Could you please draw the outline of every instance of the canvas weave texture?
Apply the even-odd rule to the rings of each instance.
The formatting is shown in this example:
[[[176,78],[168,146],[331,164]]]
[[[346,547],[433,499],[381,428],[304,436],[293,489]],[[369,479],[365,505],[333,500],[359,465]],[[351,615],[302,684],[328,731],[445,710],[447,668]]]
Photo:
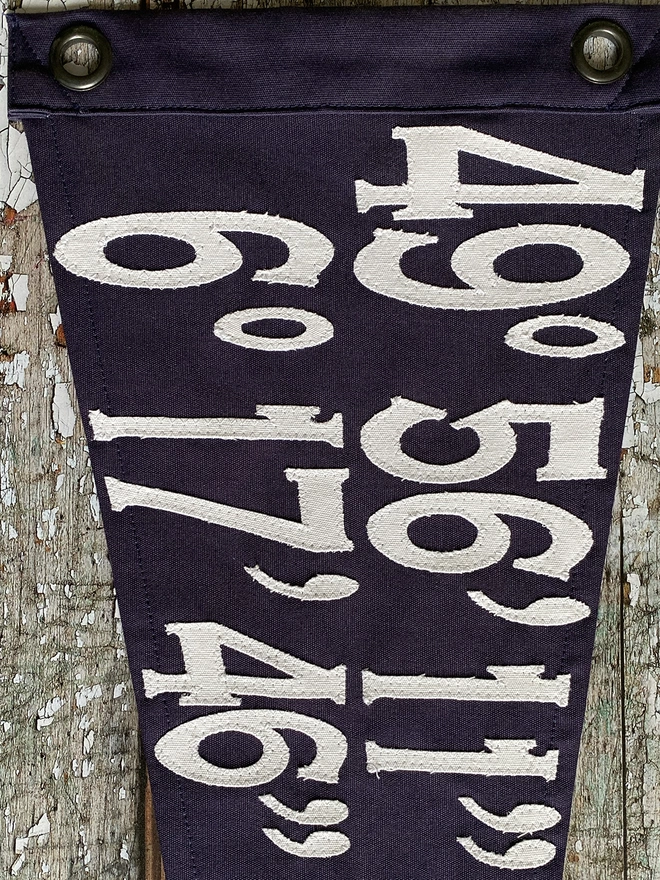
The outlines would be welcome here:
[[[596,7],[339,10],[169,14],[95,13],[11,17],[10,113],[25,123],[58,295],[110,551],[168,880],[561,880],[597,610],[659,183],[660,14],[655,8]],[[98,28],[113,46],[113,70],[99,88],[77,93],[58,85],[47,63],[51,43],[64,26],[78,22]],[[625,78],[607,85],[587,83],[570,63],[571,37],[586,21],[611,18],[630,33],[634,63]]]

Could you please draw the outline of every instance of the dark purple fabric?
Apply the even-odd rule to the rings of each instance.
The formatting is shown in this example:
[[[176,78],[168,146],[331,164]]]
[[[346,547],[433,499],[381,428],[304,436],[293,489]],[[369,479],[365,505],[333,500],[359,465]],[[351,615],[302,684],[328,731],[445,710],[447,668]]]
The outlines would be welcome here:
[[[537,107],[570,110],[623,109],[658,104],[655,83],[660,75],[660,13],[656,7],[635,8],[606,6],[555,8],[538,7],[481,9],[477,8],[293,9],[242,12],[199,11],[181,27],[181,19],[170,14],[120,12],[100,18],[87,10],[59,15],[12,16],[11,21],[11,112],[17,117],[59,112],[152,110],[205,111],[311,108],[467,109]],[[65,24],[96,22],[112,43],[116,63],[112,78],[100,89],[86,93],[70,93],[56,84],[47,68],[50,43]],[[599,18],[615,20],[629,31],[634,47],[634,67],[625,79],[595,89],[571,68],[569,47],[572,36],[583,22]]]
[[[142,17],[122,13],[11,17],[11,115],[25,120],[50,252],[67,232],[93,220],[142,213],[221,211],[287,217],[321,233],[334,245],[334,256],[314,287],[251,280],[256,270],[283,265],[290,254],[280,240],[247,232],[226,232],[243,256],[243,266],[220,280],[183,289],[136,289],[86,280],[51,260],[103,514],[137,699],[168,880],[492,880],[510,872],[469,853],[465,839],[500,857],[524,840],[546,841],[557,849],[545,865],[517,872],[526,878],[560,880],[562,869],[600,588],[658,187],[658,10],[607,6],[602,8],[507,8],[162,14]],[[153,752],[162,737],[185,721],[237,708],[179,704],[180,692],[146,698],[142,670],[183,674],[182,646],[166,625],[213,621],[324,669],[347,665],[347,702],[243,696],[241,710],[283,710],[321,719],[344,733],[349,751],[336,783],[296,779],[296,769],[314,758],[312,741],[297,731],[283,730],[292,760],[274,781],[243,789],[204,784],[167,769]],[[444,287],[466,287],[448,267],[458,245],[489,230],[546,224],[601,231],[631,254],[630,269],[596,292],[551,304],[479,311],[422,307],[369,289],[355,278],[355,257],[373,241],[376,228],[436,235],[439,243],[413,249],[400,262],[404,276]],[[392,204],[357,211],[355,180],[398,186],[407,180],[405,149],[393,129],[460,126],[558,157],[628,175],[636,168],[646,172],[643,210],[616,204],[471,204],[473,218],[395,220]],[[373,464],[360,446],[361,426],[399,397],[445,410],[452,422],[500,403],[569,405],[604,398],[599,460],[607,478],[537,481],[536,472],[548,462],[548,424],[515,424],[517,451],[508,463],[480,480],[444,485],[400,479]],[[552,542],[538,521],[503,515],[513,537],[504,559],[467,574],[444,574],[400,565],[377,550],[365,526],[376,511],[409,496],[451,492],[496,494],[542,500],[588,524],[595,541],[565,581],[513,567],[514,560],[540,555]],[[318,553],[185,516],[136,505],[111,511],[105,478],[176,492],[294,521],[301,519],[296,486],[284,478],[285,468],[348,468],[343,515],[353,551]],[[313,442],[120,438],[109,442],[93,439],[88,415],[250,419],[263,404],[319,406],[321,422],[343,413],[344,448]],[[384,698],[365,704],[360,673],[487,680],[486,666],[545,666],[544,678],[571,675],[568,707],[543,702]],[[364,743],[407,750],[484,753],[486,740],[537,740],[536,757],[559,749],[557,778],[406,771],[369,772]],[[212,330],[220,317],[244,308],[293,307],[325,316],[335,328],[332,341],[299,351],[265,352],[222,341]],[[589,358],[547,357],[522,352],[504,343],[509,329],[528,319],[555,314],[589,317],[621,330],[626,344]],[[93,22],[109,37],[116,65],[106,84],[86,95],[64,92],[45,66],[51,39],[69,21]],[[612,86],[587,85],[569,66],[570,37],[581,24],[597,16],[617,19],[632,34],[636,62],[630,77]],[[269,793],[299,812],[314,798],[338,800],[349,808],[348,819],[328,829],[350,839],[348,852],[329,858],[302,858],[279,849],[261,830],[274,827],[298,843],[323,826],[304,826],[277,815],[257,798]],[[500,276],[524,285],[576,277],[583,263],[569,247],[544,244],[510,249],[494,263]],[[423,463],[457,462],[477,452],[476,435],[426,421],[403,436],[402,451]],[[467,596],[476,590],[509,609],[523,609],[543,597],[570,597],[591,607],[590,616],[569,625],[541,626],[509,621],[487,612]],[[189,263],[191,247],[140,237],[110,243],[107,258],[127,268],[155,270]],[[244,570],[255,566],[282,582],[301,586],[316,573],[343,574],[359,583],[356,593],[334,601],[303,602],[265,589]],[[476,529],[460,517],[425,516],[409,526],[410,541],[428,550],[460,550],[475,541]],[[497,830],[473,816],[458,798],[469,798],[500,817],[523,805],[544,805],[561,813],[561,822],[525,833]],[[460,180],[474,184],[555,183],[557,177],[464,153],[460,157]],[[260,760],[255,738],[234,732],[205,739],[199,753],[210,764],[237,768]],[[282,675],[228,648],[223,657],[231,675]],[[589,343],[594,336],[567,331],[537,336],[548,345]],[[292,326],[273,322],[260,332],[285,336]]]

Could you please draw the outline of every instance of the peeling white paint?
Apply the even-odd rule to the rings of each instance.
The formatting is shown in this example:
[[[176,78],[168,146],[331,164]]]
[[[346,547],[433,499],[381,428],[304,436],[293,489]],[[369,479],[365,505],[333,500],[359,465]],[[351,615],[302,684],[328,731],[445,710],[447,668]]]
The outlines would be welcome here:
[[[49,700],[44,707],[40,708],[37,713],[36,728],[40,730],[52,724],[54,716],[65,704],[64,700],[58,696],[55,696]]]
[[[25,863],[26,857],[24,852],[20,852],[22,853],[16,859],[11,866],[10,871],[11,875],[13,876],[17,875]]]
[[[631,606],[635,607],[639,600],[641,583],[640,578],[637,574],[630,572],[627,576],[627,582],[629,586],[630,593],[629,597]]]
[[[27,305],[27,298],[29,293],[28,284],[28,276],[12,272],[7,280],[7,285],[8,291],[15,305],[17,311],[22,312],[26,311]],[[0,273],[6,276],[10,271],[12,265],[13,259],[11,255],[0,254]]]
[[[19,857],[11,868],[12,874],[18,873],[25,860],[25,852],[32,842],[35,842],[37,846],[41,847],[47,843],[51,829],[51,825],[48,817],[45,812],[40,818],[37,823],[30,828],[26,836],[22,837],[17,837],[15,841],[15,853]],[[21,855],[23,859],[14,871],[14,868],[20,860]]]
[[[636,532],[641,535],[647,532],[653,532],[653,526],[652,522],[649,518],[649,512],[647,500],[640,496],[628,496],[624,499],[623,516],[628,521],[627,528]]]
[[[73,436],[76,420],[76,414],[72,405],[67,383],[61,382],[56,382],[54,390],[52,405],[52,416],[54,428],[57,434],[64,438],[68,438]]]
[[[17,499],[16,492],[11,483],[9,463],[5,459],[3,449],[3,454],[0,458],[0,503],[5,507],[11,507],[15,505]]]
[[[37,537],[41,540],[51,540],[55,537],[57,525],[56,518],[59,511],[59,507],[42,510],[41,517],[41,523],[37,523],[36,529]]]
[[[43,367],[46,379],[53,379],[55,383],[62,382],[63,380],[58,365],[52,352],[48,351],[45,357],[42,357],[42,367]],[[48,388],[44,386],[44,397],[48,396]]]
[[[94,491],[89,498],[89,503],[92,516],[94,520],[97,524],[100,524],[100,505],[97,493]]]
[[[102,688],[98,683],[90,687],[86,686],[76,692],[75,697],[76,706],[79,708],[84,708],[91,700],[99,698],[102,696]]]
[[[36,838],[37,845],[41,846],[46,843],[47,836],[51,830],[51,824],[46,813],[43,813],[37,824],[30,828],[28,835],[28,839]]]
[[[35,185],[31,179],[32,172],[26,136],[9,125],[7,111],[8,36],[7,24],[3,8],[0,26],[0,78],[2,87],[0,91],[0,200],[18,211],[23,210],[36,201],[37,197]]]
[[[0,375],[4,375],[4,384],[8,386],[15,385],[24,390],[25,385],[25,376],[30,361],[30,357],[27,351],[21,351],[13,356],[9,361],[0,361]]]
[[[636,442],[635,433],[635,428],[633,412],[633,407],[636,397],[641,395],[643,391],[644,379],[644,371],[643,356],[641,340],[637,339],[636,349],[631,387],[629,395],[627,413],[622,446],[623,449],[633,448]]]
[[[55,313],[49,313],[49,319],[51,324],[52,330],[54,334],[56,333],[58,328],[61,323],[60,307],[58,306]]]
[[[90,729],[85,735],[83,739],[83,753],[88,754],[91,750],[94,744],[95,736],[93,729]]]
[[[29,294],[28,281],[28,276],[24,274],[12,274],[8,283],[9,291],[18,312],[25,312],[27,308],[27,299]]]
[[[648,382],[644,382],[642,390],[641,397],[646,404],[652,404],[658,402],[660,399],[660,383],[650,381]]]

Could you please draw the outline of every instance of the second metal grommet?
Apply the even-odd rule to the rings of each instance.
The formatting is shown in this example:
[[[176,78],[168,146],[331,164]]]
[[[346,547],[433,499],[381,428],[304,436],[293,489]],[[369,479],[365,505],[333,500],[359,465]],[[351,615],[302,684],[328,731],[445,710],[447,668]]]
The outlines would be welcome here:
[[[51,46],[49,60],[52,73],[56,80],[68,89],[79,91],[85,91],[96,88],[107,78],[112,66],[112,50],[109,42],[103,34],[95,28],[85,25],[75,25],[65,29],[56,37]]]
[[[573,39],[571,46],[571,54],[573,63],[578,72],[589,82],[600,84],[608,84],[616,81],[627,73],[632,63],[633,52],[630,38],[625,29],[615,22],[606,20],[595,20],[588,23],[578,30]],[[602,69],[590,63],[585,52],[588,42],[599,37],[615,46],[616,55],[613,63]]]

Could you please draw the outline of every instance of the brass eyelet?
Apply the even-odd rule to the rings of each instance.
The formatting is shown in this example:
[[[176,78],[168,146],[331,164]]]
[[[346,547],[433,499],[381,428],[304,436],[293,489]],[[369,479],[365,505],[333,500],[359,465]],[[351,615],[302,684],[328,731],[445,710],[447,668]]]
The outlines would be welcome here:
[[[615,82],[625,75],[631,67],[633,54],[632,44],[629,36],[625,29],[615,22],[607,20],[596,20],[589,22],[579,29],[572,40],[571,49],[571,55],[573,64],[582,77],[595,84],[607,84]],[[610,67],[602,70],[592,66],[585,56],[584,50],[588,39],[600,37],[609,41],[616,46],[617,58],[614,64]]]
[[[49,60],[51,70],[56,80],[67,89],[78,91],[87,91],[98,87],[106,78],[110,72],[112,65],[112,52],[110,44],[106,37],[95,28],[85,25],[75,25],[62,30],[54,40],[51,46]],[[86,74],[78,75],[65,68],[65,52],[77,44],[86,44],[94,49],[98,56],[98,64],[94,69]]]

